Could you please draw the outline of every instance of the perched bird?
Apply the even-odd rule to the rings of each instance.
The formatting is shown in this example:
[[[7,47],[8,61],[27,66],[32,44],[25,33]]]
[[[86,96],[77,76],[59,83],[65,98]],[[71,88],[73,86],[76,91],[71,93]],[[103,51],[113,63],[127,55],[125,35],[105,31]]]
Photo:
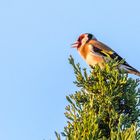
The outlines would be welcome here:
[[[81,56],[87,63],[89,65],[94,67],[97,63],[101,68],[105,67],[103,65],[103,61],[104,63],[106,59],[105,58],[109,56],[111,59],[115,59],[116,57],[120,62],[123,58],[120,56],[113,50],[109,47],[103,43],[97,40],[94,35],[93,35],[89,33],[85,33],[85,34],[80,35],[77,41],[74,43],[72,45],[73,48],[77,48],[77,49]],[[125,61],[124,62],[121,66],[121,68],[122,68],[129,73],[132,73],[136,75],[140,76],[140,72],[131,66]]]

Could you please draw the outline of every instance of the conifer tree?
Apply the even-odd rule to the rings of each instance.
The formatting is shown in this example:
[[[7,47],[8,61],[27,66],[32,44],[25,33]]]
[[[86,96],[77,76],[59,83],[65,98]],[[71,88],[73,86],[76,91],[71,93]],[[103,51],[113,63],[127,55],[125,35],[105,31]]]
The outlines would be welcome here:
[[[68,140],[140,140],[140,132],[139,128],[140,124],[139,118],[140,114],[139,108],[140,104],[140,89],[138,88],[139,80],[130,78],[128,76],[125,72],[118,69],[119,65],[124,62],[120,62],[116,61],[117,59],[113,60],[109,60],[105,65],[105,69],[101,69],[98,65],[91,69],[90,74],[87,74],[87,69],[81,69],[80,65],[74,63],[74,59],[70,55],[69,62],[73,67],[76,79],[74,83],[78,88],[79,86],[79,90],[72,94],[66,97],[69,103],[70,104],[66,107],[66,111],[65,115],[68,119],[67,124],[64,128],[64,132],[61,133],[61,135],[56,132],[55,132],[57,140],[61,140],[61,136]]]

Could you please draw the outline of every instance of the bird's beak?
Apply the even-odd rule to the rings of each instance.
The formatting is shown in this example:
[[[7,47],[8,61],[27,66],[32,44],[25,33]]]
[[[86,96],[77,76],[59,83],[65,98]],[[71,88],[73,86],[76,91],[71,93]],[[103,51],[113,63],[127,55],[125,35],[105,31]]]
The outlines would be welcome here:
[[[71,48],[77,48],[79,44],[79,42],[77,40],[75,43],[71,44]]]

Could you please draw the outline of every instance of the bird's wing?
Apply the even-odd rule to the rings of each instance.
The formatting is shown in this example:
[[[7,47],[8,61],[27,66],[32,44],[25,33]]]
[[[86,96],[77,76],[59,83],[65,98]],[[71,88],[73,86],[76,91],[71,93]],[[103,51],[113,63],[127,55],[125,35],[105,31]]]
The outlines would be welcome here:
[[[90,44],[91,46],[92,44],[92,48],[91,52],[93,52],[99,55],[104,56],[108,56],[112,58],[113,59],[117,57],[119,58],[117,59],[121,61],[123,58],[121,57],[114,51],[109,47],[101,42],[93,40],[91,41],[93,42],[89,42]]]
[[[99,41],[93,40],[92,40],[91,44],[89,41],[90,45],[92,45],[92,49],[91,52],[95,53],[100,56],[107,57],[108,56],[113,59],[117,58],[118,61],[120,61],[124,59],[120,56],[114,51],[109,47],[103,43]],[[125,69],[130,70],[137,72],[138,72],[136,69],[131,66],[125,61],[124,60],[123,67],[124,65]]]

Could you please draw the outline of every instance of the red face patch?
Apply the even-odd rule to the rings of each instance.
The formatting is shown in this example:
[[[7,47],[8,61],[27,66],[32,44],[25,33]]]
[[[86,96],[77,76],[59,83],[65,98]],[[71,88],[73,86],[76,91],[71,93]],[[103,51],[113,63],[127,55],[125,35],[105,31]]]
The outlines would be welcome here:
[[[78,38],[78,42],[81,42],[82,40],[85,36],[86,35],[82,35]]]

